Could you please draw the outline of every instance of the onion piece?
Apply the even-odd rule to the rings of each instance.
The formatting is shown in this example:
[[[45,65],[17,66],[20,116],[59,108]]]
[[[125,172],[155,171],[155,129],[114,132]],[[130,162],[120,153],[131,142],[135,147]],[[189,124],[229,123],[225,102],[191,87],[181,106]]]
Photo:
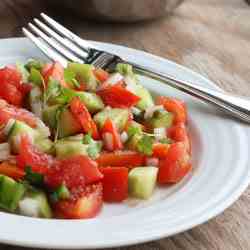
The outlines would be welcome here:
[[[146,165],[149,166],[156,166],[156,168],[159,164],[159,159],[154,157],[150,157],[152,158],[147,158],[146,161]]]
[[[164,109],[163,105],[157,105],[150,107],[145,110],[144,117],[146,119],[148,119],[152,117],[155,111],[161,110],[165,110]]]
[[[45,138],[50,136],[51,135],[50,130],[44,123],[42,120],[38,119],[37,120],[37,127],[36,129],[38,132],[39,133]]]
[[[0,161],[4,161],[9,159],[10,157],[10,145],[7,143],[4,143],[0,144]]]
[[[128,140],[128,136],[127,132],[123,131],[120,136],[122,143],[124,143]]]

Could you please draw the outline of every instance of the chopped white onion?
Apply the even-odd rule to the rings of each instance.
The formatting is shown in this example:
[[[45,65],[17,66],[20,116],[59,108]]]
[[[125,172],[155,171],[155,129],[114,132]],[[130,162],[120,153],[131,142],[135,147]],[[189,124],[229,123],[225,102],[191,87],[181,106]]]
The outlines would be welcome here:
[[[0,144],[0,161],[4,161],[9,159],[10,157],[10,147],[8,143],[4,143]]]
[[[103,134],[103,138],[105,146],[106,146],[106,149],[112,151],[114,147],[113,142],[113,135],[111,133],[107,132]]]
[[[19,202],[19,210],[21,214],[26,216],[33,217],[39,217],[39,210],[40,210],[38,201],[28,197],[26,198],[25,198]]]
[[[148,119],[152,117],[155,111],[161,110],[165,110],[164,109],[163,105],[157,105],[150,107],[145,110],[144,117],[146,119]]]
[[[9,120],[4,128],[3,132],[5,136],[9,136],[8,135],[12,128],[15,122],[15,119],[9,119]]]
[[[122,143],[124,143],[128,140],[128,136],[127,132],[123,131],[120,136],[121,138]]]
[[[135,107],[132,107],[131,110],[134,115],[140,115],[142,111],[139,109]]]
[[[104,86],[107,84],[113,85],[124,79],[124,77],[119,73],[113,73],[115,74],[111,74],[109,78],[101,85],[105,85]]]
[[[166,129],[163,127],[159,127],[161,128],[154,128],[154,134],[156,139],[159,140],[165,138],[166,138]]]
[[[147,158],[146,161],[146,165],[149,166],[158,166],[159,164],[159,159],[157,158],[151,157],[153,158]]]

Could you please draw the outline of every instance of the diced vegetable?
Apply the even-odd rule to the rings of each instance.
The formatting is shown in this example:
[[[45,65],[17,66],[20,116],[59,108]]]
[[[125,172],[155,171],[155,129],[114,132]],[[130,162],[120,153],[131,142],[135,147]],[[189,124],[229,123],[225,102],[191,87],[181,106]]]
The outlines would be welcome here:
[[[93,72],[93,68],[94,69],[92,65],[75,63],[69,63],[67,68],[74,72],[79,83],[85,83],[87,87],[88,90],[92,90],[92,91],[96,89],[98,85],[98,81],[97,81]]]
[[[83,132],[87,133],[91,133],[92,137],[95,139],[99,139],[99,133],[97,127],[88,110],[78,97],[74,97],[71,102],[70,105],[70,110],[73,115],[73,116],[77,121],[81,125]]]
[[[16,168],[18,167],[7,162],[4,162],[0,164],[0,175],[4,175],[14,179],[17,180],[19,180],[23,178],[25,174],[25,173],[22,169],[18,168]]]
[[[156,111],[150,119],[146,120],[146,123],[148,127],[152,129],[157,128],[167,128],[171,126],[173,122],[173,114],[166,111]]]
[[[71,192],[71,198],[67,200],[61,200],[54,205],[55,212],[57,217],[59,218],[70,219],[83,219],[92,218],[96,216],[100,211],[102,207],[103,202],[102,195],[102,184],[98,183],[100,184],[95,184],[87,186],[80,194],[78,190]]]
[[[52,211],[48,202],[46,195],[43,191],[39,190],[29,190],[25,195],[23,199],[19,201],[18,207],[21,214],[32,217],[51,218],[52,216]]]
[[[4,209],[8,211],[13,212],[17,209],[19,201],[21,200],[26,190],[24,185],[13,180],[13,179],[3,175],[0,175],[0,208]]]
[[[103,197],[104,201],[111,202],[120,202],[124,200],[128,197],[128,169],[125,167],[104,167],[100,169],[104,177],[102,181],[103,185]]]
[[[158,168],[154,167],[138,167],[133,169],[132,169],[129,174],[128,180],[129,194],[134,197],[137,198],[142,199],[146,199],[150,198],[156,185],[157,176],[158,170]]]
[[[108,153],[104,152],[97,158],[97,162],[99,165],[100,166],[125,166],[131,168],[137,166],[143,165],[145,160],[145,156],[136,152],[130,151],[118,151],[120,152]]]
[[[128,120],[129,115],[129,111],[126,109],[120,109],[116,108],[110,109],[107,108],[102,111],[98,113],[94,116],[94,120],[100,129],[101,128],[102,128],[105,122],[108,118],[111,119],[119,131],[122,131],[125,127]]]

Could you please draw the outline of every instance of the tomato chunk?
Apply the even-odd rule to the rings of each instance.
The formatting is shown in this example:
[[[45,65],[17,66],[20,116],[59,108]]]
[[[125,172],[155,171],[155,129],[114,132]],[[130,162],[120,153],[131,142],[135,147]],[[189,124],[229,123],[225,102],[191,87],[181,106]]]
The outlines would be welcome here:
[[[159,143],[155,143],[153,146],[153,157],[161,158],[165,158],[167,156],[170,145],[166,144]]]
[[[23,178],[25,174],[24,170],[21,169],[14,165],[10,164],[6,162],[4,162],[0,164],[0,173],[1,175],[5,175],[12,178],[16,180],[19,180]]]
[[[64,79],[64,69],[62,65],[58,62],[56,62],[52,64],[47,64],[45,65],[43,71],[42,69],[42,74],[46,85],[47,85],[50,78],[50,77],[59,82],[64,87],[68,87]]]
[[[108,86],[98,91],[97,94],[101,97],[105,104],[110,106],[114,108],[129,108],[135,105],[140,101],[140,97],[137,96],[130,91],[125,88],[120,84],[116,84],[114,85]]]
[[[1,85],[0,92],[0,97],[7,101],[7,102],[16,106],[21,106],[23,103],[25,95],[30,91],[30,85],[25,83],[24,85],[22,82],[22,78],[20,73],[13,67],[6,67],[2,69],[0,69],[0,87]]]
[[[180,123],[186,123],[187,119],[187,113],[186,108],[184,102],[174,98],[170,98],[162,96],[160,96],[156,99],[156,103],[159,105],[163,105],[166,110],[174,114],[174,122],[175,124]]]
[[[70,107],[71,112],[77,121],[81,124],[84,133],[91,133],[93,138],[95,139],[99,139],[100,138],[99,133],[97,127],[88,110],[84,104],[81,101],[79,97],[75,97],[71,100]]]
[[[100,68],[97,68],[96,70],[95,68],[93,72],[95,76],[101,83],[106,81],[109,77],[109,73],[104,70]]]
[[[123,166],[131,168],[134,167],[143,165],[145,162],[145,156],[136,152],[132,151],[119,151],[115,152],[109,153],[106,152],[102,153],[97,159],[97,164],[98,162],[99,166]]]
[[[47,154],[40,152],[36,147],[32,145],[28,136],[25,135],[21,136],[21,137],[19,153],[16,158],[18,167],[24,170],[27,166],[31,167],[32,171],[43,174],[47,173],[49,168],[53,165],[55,161],[53,157]]]
[[[67,200],[61,200],[54,205],[54,208],[56,216],[60,218],[69,219],[83,219],[92,218],[96,216],[100,211],[102,207],[103,202],[102,195],[102,183],[97,183],[99,184],[95,184],[87,186],[83,191],[79,192],[79,190],[75,190],[71,191],[71,198]]]
[[[177,142],[183,142],[185,145],[188,152],[191,153],[191,144],[185,124],[181,123],[178,123],[167,130],[168,137]]]
[[[103,138],[105,148],[110,151],[119,150],[123,148],[123,146],[121,140],[120,135],[115,125],[112,121],[112,120],[108,118],[105,122],[101,132],[102,134],[102,140]]]
[[[76,156],[66,159],[59,161],[51,168],[49,170],[46,177],[46,184],[50,187],[57,187],[64,183],[69,189],[80,187],[84,187],[86,185],[90,184],[95,183],[101,180],[103,176],[98,169],[97,163],[86,156],[80,155],[82,156]]]
[[[37,118],[30,112],[25,109],[15,107],[15,106],[9,104],[5,101],[1,99],[0,100],[0,125],[5,125],[10,119],[14,119],[25,122],[26,123],[33,128],[37,126]]]
[[[124,200],[128,197],[128,168],[124,167],[102,167],[104,168],[100,168],[101,172],[103,173],[104,177],[102,181],[103,185],[103,197],[104,201],[111,202],[120,202]]]
[[[172,183],[176,183],[180,181],[191,169],[192,167],[190,159],[190,156],[187,151],[184,143],[180,142],[172,143],[168,151],[168,153],[165,159],[161,160],[159,164],[158,181],[161,184]]]

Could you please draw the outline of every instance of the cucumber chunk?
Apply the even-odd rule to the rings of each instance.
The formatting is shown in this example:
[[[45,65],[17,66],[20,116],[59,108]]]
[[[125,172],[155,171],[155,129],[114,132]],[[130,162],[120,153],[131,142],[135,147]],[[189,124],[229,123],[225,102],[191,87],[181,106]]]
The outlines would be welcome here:
[[[8,211],[13,212],[17,209],[18,205],[18,203],[22,198],[24,194],[26,189],[24,185],[15,181],[12,179],[6,176],[0,175],[0,208],[4,209]]]
[[[43,191],[37,190],[28,191],[23,199],[19,201],[18,208],[19,206],[19,212],[24,215],[27,216],[36,217],[47,218],[51,218],[52,216],[52,212],[46,195]]]
[[[152,118],[146,120],[147,125],[151,128],[153,129],[156,128],[168,128],[172,126],[174,117],[173,114],[164,110],[159,111],[159,110],[155,112]]]
[[[158,170],[158,168],[154,167],[136,167],[129,172],[128,182],[129,188],[129,194],[133,197],[140,199],[146,199],[150,198],[156,185],[157,176]]]
[[[88,155],[87,148],[88,150],[88,145],[85,145],[80,142],[82,141],[76,142],[78,141],[71,141],[59,140],[55,145],[56,156],[61,159],[64,158],[71,157],[69,156],[84,155]]]
[[[87,85],[87,89],[92,91],[96,90],[97,86],[98,86],[98,82],[94,75],[93,70],[94,69],[93,65],[76,63],[69,63],[68,65],[68,69],[75,73],[76,75],[77,80],[81,83],[82,82],[86,84]]]
[[[94,116],[94,120],[97,124],[99,128],[102,128],[107,118],[110,118],[114,123],[118,130],[121,131],[123,130],[128,120],[129,115],[129,111],[127,109],[111,108],[107,108],[102,111],[98,113]]]

